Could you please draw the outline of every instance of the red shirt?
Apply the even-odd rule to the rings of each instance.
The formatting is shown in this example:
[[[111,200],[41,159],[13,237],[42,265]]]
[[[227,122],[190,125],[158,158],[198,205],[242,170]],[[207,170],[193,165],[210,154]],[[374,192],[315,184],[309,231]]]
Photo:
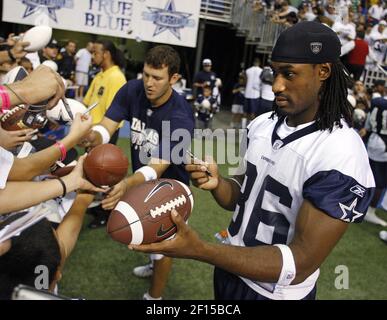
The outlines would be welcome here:
[[[358,38],[356,39],[355,40],[355,46],[353,50],[349,52],[348,57],[348,62],[349,64],[358,65],[365,65],[366,59],[367,56],[369,52],[369,48],[368,44],[365,40]]]

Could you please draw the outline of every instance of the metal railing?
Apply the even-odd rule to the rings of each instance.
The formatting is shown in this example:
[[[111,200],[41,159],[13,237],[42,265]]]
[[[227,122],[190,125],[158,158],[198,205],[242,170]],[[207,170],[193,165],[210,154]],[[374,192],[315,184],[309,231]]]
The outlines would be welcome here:
[[[271,22],[267,15],[266,7],[260,11],[254,10],[254,0],[201,0],[201,13],[200,18],[205,19],[219,21],[232,24],[237,30],[238,34],[246,37],[246,42],[257,46],[257,51],[265,53],[270,52],[279,34],[284,28],[282,25],[276,24]]]
[[[362,76],[363,76],[363,80],[364,84],[367,88],[372,88],[374,83],[376,80],[380,80],[387,81],[387,72],[381,65],[377,64],[376,65],[376,66],[372,68],[365,69]]]
[[[236,27],[240,34],[246,35],[246,43],[256,45],[257,52],[267,53],[270,52],[275,42],[279,35],[283,30],[284,26],[271,22],[267,14],[267,9],[264,7],[261,11],[254,10],[254,0],[236,0],[234,3],[231,22]]]
[[[239,0],[201,0],[201,10],[200,17],[204,19],[219,21],[229,23],[231,23],[232,15],[233,4],[241,1]]]

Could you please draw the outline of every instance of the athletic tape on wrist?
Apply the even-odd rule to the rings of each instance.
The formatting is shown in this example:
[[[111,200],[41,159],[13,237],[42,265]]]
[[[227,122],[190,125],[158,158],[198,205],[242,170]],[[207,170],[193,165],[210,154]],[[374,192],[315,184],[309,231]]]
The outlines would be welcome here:
[[[97,132],[100,133],[100,134],[102,138],[102,144],[110,143],[109,142],[111,137],[109,132],[104,126],[100,125],[96,125],[92,127],[92,130]]]
[[[277,247],[280,249],[282,256],[282,261],[283,263],[279,279],[277,283],[282,286],[286,286],[290,285],[293,280],[295,279],[296,275],[296,270],[294,258],[291,250],[287,245],[279,244],[278,244],[273,245]]]
[[[148,166],[144,166],[135,171],[137,172],[141,173],[144,177],[146,182],[147,181],[158,179],[157,178],[157,172],[152,167]]]

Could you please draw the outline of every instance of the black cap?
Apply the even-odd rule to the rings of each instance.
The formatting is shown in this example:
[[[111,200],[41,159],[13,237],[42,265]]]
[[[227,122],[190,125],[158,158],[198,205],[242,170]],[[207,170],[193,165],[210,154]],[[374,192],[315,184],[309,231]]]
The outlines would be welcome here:
[[[378,79],[380,80],[376,80],[373,82],[373,86],[380,86],[378,85],[383,86],[385,85],[385,80]]]
[[[327,26],[317,22],[305,21],[298,23],[282,32],[277,40],[272,52],[272,56],[271,60],[275,62],[300,63],[312,64],[317,63],[333,62],[337,61],[341,53],[341,46],[339,38],[334,31]]]
[[[52,39],[46,46],[46,47],[53,48],[59,48],[58,42],[54,39]]]

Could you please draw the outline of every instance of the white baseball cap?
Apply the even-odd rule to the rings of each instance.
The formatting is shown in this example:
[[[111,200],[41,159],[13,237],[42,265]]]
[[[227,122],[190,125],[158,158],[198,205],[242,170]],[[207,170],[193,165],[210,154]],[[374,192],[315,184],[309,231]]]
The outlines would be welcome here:
[[[205,65],[212,65],[212,61],[209,59],[204,59],[202,64]]]

